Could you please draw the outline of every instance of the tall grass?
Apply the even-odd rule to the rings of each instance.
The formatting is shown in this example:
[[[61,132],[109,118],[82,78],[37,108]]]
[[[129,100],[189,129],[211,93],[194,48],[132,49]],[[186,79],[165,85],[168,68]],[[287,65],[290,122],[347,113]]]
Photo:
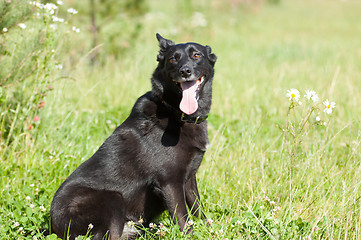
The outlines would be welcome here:
[[[321,239],[360,239],[361,233],[360,183],[361,179],[360,150],[361,134],[360,130],[361,74],[360,58],[361,52],[359,41],[361,3],[355,0],[343,1],[282,1],[276,5],[237,5],[237,1],[152,1],[143,20],[143,29],[137,40],[122,57],[105,59],[104,65],[88,65],[88,54],[76,55],[77,48],[83,49],[84,40],[89,34],[85,25],[79,25],[81,32],[73,37],[71,51],[63,60],[64,69],[53,86],[54,90],[47,96],[46,109],[40,113],[41,122],[37,131],[33,131],[33,144],[9,155],[8,159],[1,159],[0,200],[0,235],[5,239],[17,239],[28,238],[19,229],[35,234],[40,229],[48,226],[50,204],[55,191],[68,175],[82,162],[91,156],[105,139],[128,115],[137,97],[150,89],[150,77],[156,65],[157,43],[155,39],[156,31],[176,42],[194,41],[210,45],[217,56],[213,103],[208,125],[211,143],[197,176],[206,214],[213,222],[211,227],[205,226],[201,221],[194,219],[194,239],[294,239],[298,238]],[[293,147],[290,135],[282,130],[291,116],[293,122],[301,119],[298,114],[288,116],[289,102],[285,92],[291,88],[298,88],[303,96],[305,90],[314,89],[322,99],[328,98],[336,102],[336,107],[327,120],[327,126],[312,126],[302,136],[294,158],[289,150]],[[171,222],[165,213],[156,221],[157,229],[147,228],[145,239],[155,238],[174,239],[185,238]],[[199,12],[206,22],[206,26],[198,26],[193,12]],[[159,223],[164,224],[165,236],[160,233]]]

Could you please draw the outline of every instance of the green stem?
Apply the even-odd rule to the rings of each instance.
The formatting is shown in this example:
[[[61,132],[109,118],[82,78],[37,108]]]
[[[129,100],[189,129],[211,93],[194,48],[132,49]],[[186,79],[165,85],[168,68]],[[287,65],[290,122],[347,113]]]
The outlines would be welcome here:
[[[300,129],[299,134],[302,132],[305,126],[311,115],[314,110],[313,106],[312,108],[308,115],[304,120]]]

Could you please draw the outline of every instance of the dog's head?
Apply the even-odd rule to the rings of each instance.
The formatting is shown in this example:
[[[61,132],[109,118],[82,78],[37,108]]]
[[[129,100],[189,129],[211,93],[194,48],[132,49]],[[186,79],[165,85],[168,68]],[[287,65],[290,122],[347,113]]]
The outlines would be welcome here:
[[[171,40],[168,40],[157,34],[160,50],[157,60],[159,63],[152,80],[153,87],[153,91],[159,97],[164,100],[175,106],[177,105],[181,111],[188,115],[195,113],[198,109],[200,103],[205,103],[207,98],[210,106],[211,90],[211,82],[213,78],[214,70],[214,66],[217,58],[209,46],[205,46],[195,43],[174,44]]]

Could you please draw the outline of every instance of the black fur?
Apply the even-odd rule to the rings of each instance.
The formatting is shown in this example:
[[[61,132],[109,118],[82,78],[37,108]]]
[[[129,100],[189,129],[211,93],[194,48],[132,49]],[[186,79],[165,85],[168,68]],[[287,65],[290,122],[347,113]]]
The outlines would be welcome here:
[[[196,174],[208,144],[207,125],[206,120],[198,124],[182,122],[179,118],[181,113],[179,106],[182,96],[179,82],[205,78],[198,90],[198,109],[191,116],[207,115],[211,106],[213,70],[216,59],[209,46],[205,46],[195,43],[175,44],[157,34],[160,50],[157,60],[159,63],[152,77],[152,90],[139,98],[136,102],[129,116],[102,145],[92,157],[80,165],[64,182],[57,191],[51,204],[51,218],[52,230],[61,238],[67,235],[68,230],[70,239],[87,232],[89,223],[93,225],[91,232],[95,239],[101,239],[106,235],[113,239],[135,238],[138,232],[127,224],[128,220],[136,223],[142,218],[144,227],[149,225],[150,221],[167,209],[174,222],[179,224],[180,230],[184,231],[188,215],[187,206],[191,209],[191,213],[206,220],[201,204],[197,187]],[[188,227],[185,231],[189,232]]]

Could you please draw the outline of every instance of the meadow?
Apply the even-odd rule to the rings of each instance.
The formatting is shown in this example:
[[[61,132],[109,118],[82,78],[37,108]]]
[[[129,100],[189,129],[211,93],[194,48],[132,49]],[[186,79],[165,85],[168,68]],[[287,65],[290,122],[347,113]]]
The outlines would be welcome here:
[[[0,239],[57,239],[54,235],[45,237],[38,231],[49,226],[49,211],[52,197],[59,186],[79,164],[88,159],[114,130],[128,116],[136,99],[151,88],[150,77],[157,64],[156,56],[159,49],[155,36],[157,32],[177,43],[192,41],[209,45],[218,57],[213,87],[213,101],[208,123],[211,146],[207,151],[197,175],[201,196],[207,217],[213,221],[209,228],[198,219],[193,219],[194,235],[185,237],[172,222],[166,212],[156,220],[153,227],[144,226],[146,233],[141,239],[361,239],[361,130],[360,126],[361,104],[361,2],[357,0],[253,1],[220,0],[180,1],[145,1],[146,13],[117,24],[111,21],[105,22],[102,34],[117,32],[125,37],[120,43],[100,40],[93,49],[89,19],[81,14],[88,4],[69,0],[61,7],[74,8],[80,12],[69,21],[81,31],[64,31],[68,39],[59,43],[54,51],[58,57],[54,64],[46,84],[52,88],[42,98],[42,107],[37,109],[36,117],[31,116],[33,123],[21,122],[24,131],[8,140],[3,132],[0,142]],[[319,101],[315,103],[304,96],[307,89],[318,93]],[[324,113],[326,99],[337,103],[330,114]],[[300,100],[286,96],[289,89],[297,89],[300,93]],[[95,51],[98,55],[98,62],[92,64],[90,58]],[[119,47],[119,55],[112,54],[114,44]],[[4,112],[0,114],[1,126],[5,124]],[[132,24],[140,24],[137,28],[130,35]]]

